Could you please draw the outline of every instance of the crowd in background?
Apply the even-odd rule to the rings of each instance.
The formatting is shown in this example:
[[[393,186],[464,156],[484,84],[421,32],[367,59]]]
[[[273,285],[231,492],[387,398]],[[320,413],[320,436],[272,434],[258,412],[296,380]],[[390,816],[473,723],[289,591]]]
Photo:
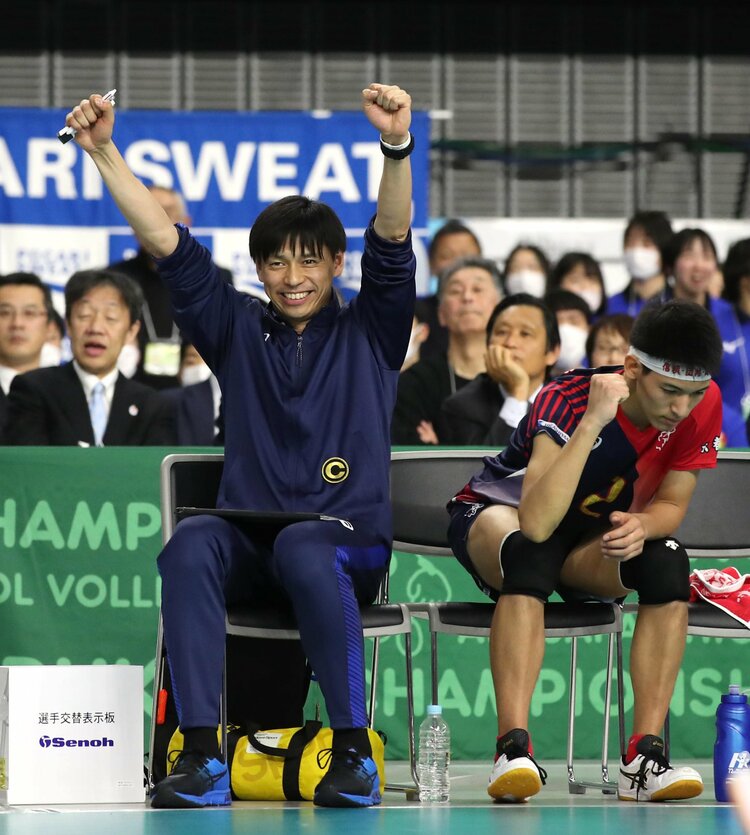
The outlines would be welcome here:
[[[674,232],[665,212],[643,211],[628,219],[623,238],[623,262],[631,279],[623,291],[608,297],[600,263],[586,251],[565,252],[554,264],[532,240],[514,247],[501,265],[483,257],[479,239],[462,221],[449,220],[433,235],[428,252],[436,292],[418,300],[410,342],[402,371],[391,431],[394,445],[446,444],[504,446],[544,382],[570,368],[620,365],[628,348],[631,325],[643,306],[681,297],[704,305],[716,319],[725,349],[718,381],[723,396],[723,446],[744,447],[750,443],[750,239],[734,242],[722,264],[711,236],[699,227]],[[174,324],[168,291],[149,255],[140,249],[133,259],[73,275],[66,286],[64,319],[54,308],[49,288],[34,274],[17,273],[0,277],[0,441],[6,445],[210,445],[223,443],[220,388],[210,369]],[[181,195],[169,189],[151,189],[173,222],[191,223]],[[223,279],[232,283],[231,273],[222,269]]]
[[[750,238],[733,243],[722,264],[711,236],[702,228],[687,228],[676,232],[664,211],[640,211],[628,220],[623,237],[623,262],[631,279],[623,291],[608,297],[600,263],[586,251],[565,252],[554,264],[531,240],[510,250],[500,271],[495,263],[482,258],[481,244],[475,234],[459,220],[450,220],[435,233],[428,249],[432,274],[438,278],[436,294],[418,301],[408,355],[402,372],[392,430],[393,444],[503,445],[523,417],[543,383],[571,368],[621,365],[629,344],[630,331],[636,315],[648,304],[660,304],[674,297],[703,304],[716,320],[725,350],[717,382],[723,397],[722,447],[746,447],[750,428]]]

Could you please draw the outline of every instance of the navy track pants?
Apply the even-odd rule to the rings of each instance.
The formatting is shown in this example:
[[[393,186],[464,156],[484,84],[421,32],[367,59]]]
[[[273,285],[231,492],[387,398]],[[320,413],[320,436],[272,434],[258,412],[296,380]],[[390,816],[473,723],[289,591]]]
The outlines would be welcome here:
[[[366,727],[364,644],[358,604],[373,601],[390,557],[390,549],[383,538],[359,529],[350,529],[337,520],[293,523],[274,535],[252,532],[247,526],[215,516],[192,516],[180,522],[157,560],[162,582],[162,612],[166,645],[181,728],[217,726],[220,720],[220,700],[225,642],[225,612],[227,604],[242,602],[291,607],[295,615],[304,651],[319,681],[332,728]]]

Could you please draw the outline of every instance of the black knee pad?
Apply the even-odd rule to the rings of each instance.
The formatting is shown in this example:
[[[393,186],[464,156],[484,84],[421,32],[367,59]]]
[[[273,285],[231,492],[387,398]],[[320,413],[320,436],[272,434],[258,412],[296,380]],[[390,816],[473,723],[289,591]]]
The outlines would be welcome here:
[[[506,537],[500,550],[500,563],[503,579],[500,595],[517,594],[535,597],[545,602],[557,586],[562,566],[569,552],[569,545],[560,538],[554,535],[544,542],[540,543],[532,542],[519,531],[515,531]]]
[[[644,545],[643,551],[639,556],[623,562],[620,567],[620,575],[623,585],[638,592],[639,602],[645,604],[661,604],[676,601],[688,601],[690,592],[689,581],[690,569],[688,555],[683,545],[673,537],[647,541]]]

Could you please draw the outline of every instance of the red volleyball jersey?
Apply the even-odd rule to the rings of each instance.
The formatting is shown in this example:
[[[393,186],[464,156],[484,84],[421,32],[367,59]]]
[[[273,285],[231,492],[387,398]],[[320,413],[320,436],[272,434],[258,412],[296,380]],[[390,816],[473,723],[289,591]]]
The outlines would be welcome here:
[[[582,473],[570,507],[561,524],[583,530],[606,525],[610,513],[616,510],[642,511],[649,503],[669,470],[695,470],[715,467],[720,440],[722,414],[720,388],[712,381],[705,395],[686,418],[670,431],[661,431],[650,426],[642,430],[635,426],[620,407],[614,420],[603,428],[593,447]],[[543,432],[561,446],[568,442],[587,409],[591,377],[599,369],[577,369],[550,382],[540,391],[529,413],[518,426],[505,449],[497,456],[484,458],[484,468],[451,500],[466,503],[503,504],[517,507],[520,501],[523,474],[531,456],[535,436]]]

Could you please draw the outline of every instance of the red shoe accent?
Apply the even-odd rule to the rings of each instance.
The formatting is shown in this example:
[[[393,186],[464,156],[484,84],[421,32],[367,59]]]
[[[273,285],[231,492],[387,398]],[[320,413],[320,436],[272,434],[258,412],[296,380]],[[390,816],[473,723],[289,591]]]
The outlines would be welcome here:
[[[636,749],[638,742],[646,735],[642,734],[633,734],[629,740],[626,752],[625,760],[626,764],[632,761],[638,753]]]

